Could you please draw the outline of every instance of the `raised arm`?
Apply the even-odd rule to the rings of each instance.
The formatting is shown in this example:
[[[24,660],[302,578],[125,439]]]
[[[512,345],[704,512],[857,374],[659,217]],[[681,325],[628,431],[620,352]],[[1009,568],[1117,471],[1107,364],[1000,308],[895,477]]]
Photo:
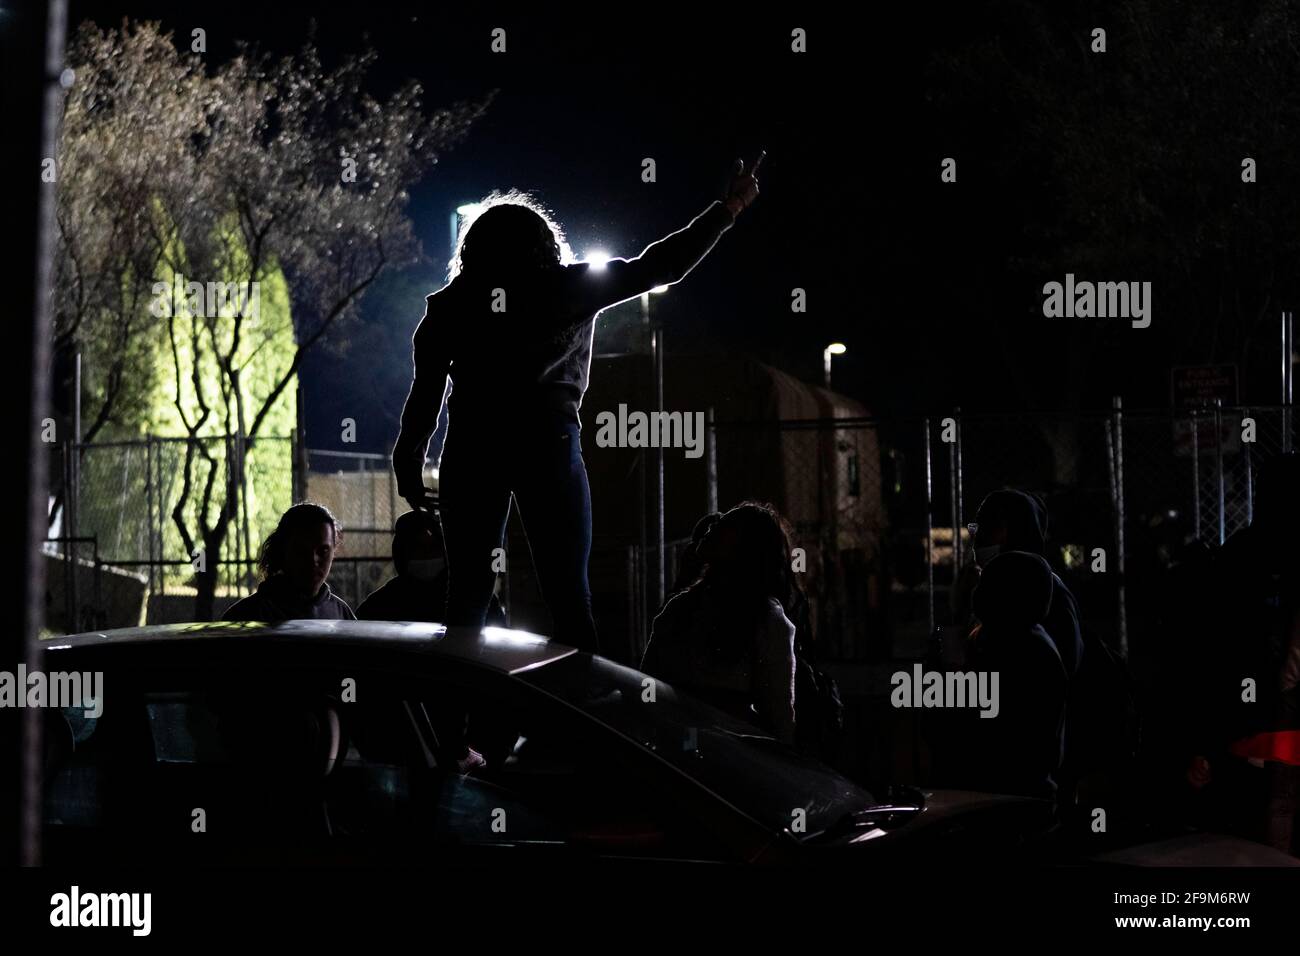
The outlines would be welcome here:
[[[671,285],[683,279],[707,254],[740,214],[758,195],[757,172],[766,152],[758,158],[749,172],[745,173],[743,161],[738,159],[724,198],[713,203],[685,227],[651,244],[638,256],[630,260],[612,259],[602,268],[586,268],[581,275],[589,311],[606,308],[662,285]]]
[[[429,509],[433,502],[432,492],[423,484],[423,471],[429,443],[436,427],[446,389],[450,360],[439,339],[431,318],[435,296],[427,297],[426,312],[413,337],[413,379],[401,416],[400,431],[392,453],[392,462],[399,495],[415,509]]]

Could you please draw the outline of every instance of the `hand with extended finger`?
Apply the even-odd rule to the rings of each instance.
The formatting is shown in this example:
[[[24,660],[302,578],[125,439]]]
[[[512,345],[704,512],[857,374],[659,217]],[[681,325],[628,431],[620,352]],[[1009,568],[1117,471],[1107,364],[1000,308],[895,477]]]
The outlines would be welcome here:
[[[757,174],[766,153],[765,149],[759,155],[748,172],[745,171],[743,160],[737,160],[723,201],[735,217],[755,201],[759,193]]]

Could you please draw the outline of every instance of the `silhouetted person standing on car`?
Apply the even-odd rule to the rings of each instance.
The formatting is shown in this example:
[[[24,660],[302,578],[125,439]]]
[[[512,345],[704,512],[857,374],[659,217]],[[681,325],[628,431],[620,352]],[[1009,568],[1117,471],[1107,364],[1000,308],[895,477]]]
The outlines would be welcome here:
[[[589,485],[580,446],[579,408],[587,387],[596,315],[603,309],[685,277],[756,197],[760,156],[748,174],[739,160],[724,199],[713,203],[686,227],[652,244],[633,260],[613,259],[604,264],[573,262],[560,228],[539,204],[517,191],[485,199],[483,210],[462,233],[447,286],[427,297],[427,311],[413,337],[414,377],[402,414],[392,460],[400,494],[415,508],[432,508],[432,493],[423,485],[423,463],[445,397],[448,405],[448,428],[441,459],[438,497],[449,565],[448,624],[481,628],[493,589],[512,493],[526,525],[541,589],[554,618],[556,636],[570,645],[597,650],[588,574],[592,529]]]

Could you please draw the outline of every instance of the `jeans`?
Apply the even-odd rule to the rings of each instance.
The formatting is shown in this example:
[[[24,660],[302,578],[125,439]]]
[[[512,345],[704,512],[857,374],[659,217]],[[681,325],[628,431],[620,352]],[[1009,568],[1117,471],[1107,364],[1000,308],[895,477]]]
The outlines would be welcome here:
[[[449,570],[447,624],[482,628],[495,583],[493,550],[502,547],[512,494],[526,530],[542,594],[552,612],[556,641],[593,652],[599,650],[592,613],[588,568],[592,534],[590,492],[577,422],[558,420],[502,428],[500,417],[490,423],[458,420],[454,415],[449,421],[439,472],[440,509]]]

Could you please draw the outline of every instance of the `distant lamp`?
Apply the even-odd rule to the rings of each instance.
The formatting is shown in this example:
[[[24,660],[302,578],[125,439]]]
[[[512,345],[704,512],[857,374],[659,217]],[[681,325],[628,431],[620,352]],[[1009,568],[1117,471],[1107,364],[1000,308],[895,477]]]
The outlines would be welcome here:
[[[605,268],[608,262],[611,257],[603,251],[594,251],[586,256],[585,260],[593,270],[601,270]]]
[[[458,249],[461,230],[461,223],[462,219],[472,220],[478,216],[485,208],[482,203],[472,202],[457,206],[454,213],[449,214],[450,240],[451,255],[455,255]]]
[[[824,382],[827,389],[831,389],[831,378],[832,360],[833,356],[845,354],[848,348],[842,343],[835,342],[828,345],[823,351],[824,373]]]

